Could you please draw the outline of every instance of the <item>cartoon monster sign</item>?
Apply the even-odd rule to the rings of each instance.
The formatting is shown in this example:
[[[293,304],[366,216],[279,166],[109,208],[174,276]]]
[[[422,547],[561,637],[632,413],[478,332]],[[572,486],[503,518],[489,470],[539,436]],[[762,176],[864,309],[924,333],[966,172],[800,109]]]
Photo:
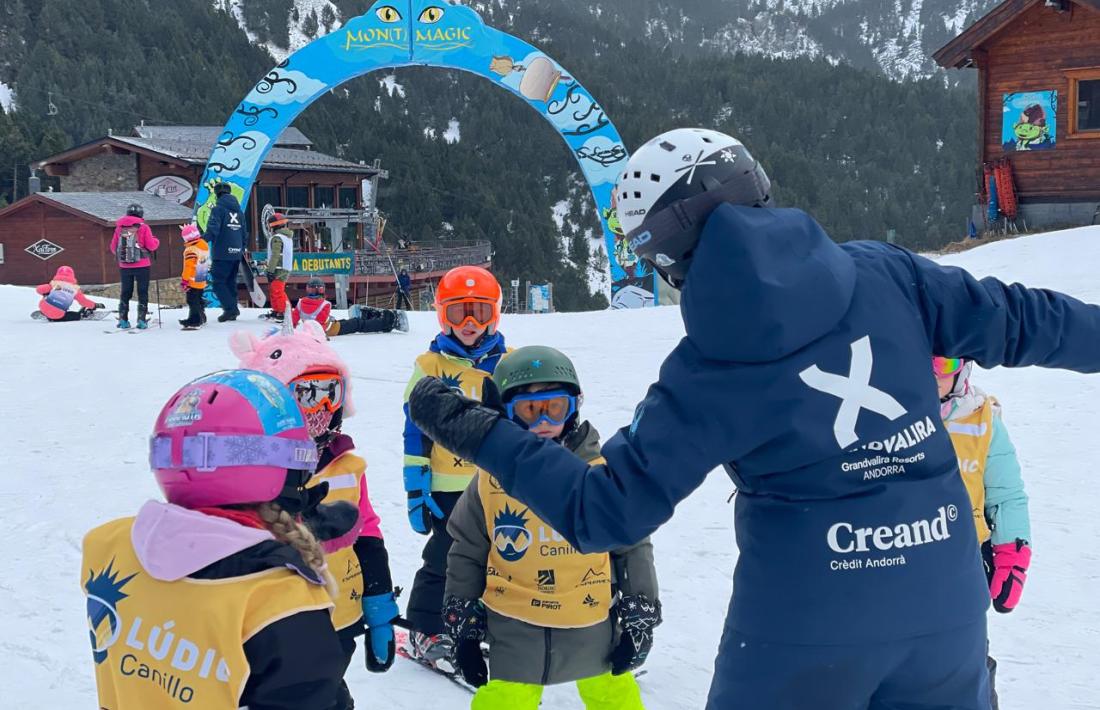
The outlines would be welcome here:
[[[1002,143],[1005,151],[1028,151],[1053,149],[1056,145],[1057,105],[1057,90],[1006,94],[1003,98]]]
[[[458,69],[482,76],[518,96],[554,126],[573,153],[591,189],[601,219],[609,260],[613,295],[628,284],[650,298],[632,299],[630,303],[652,303],[658,283],[645,265],[620,263],[618,255],[628,256],[617,240],[612,192],[619,171],[627,164],[628,152],[605,111],[589,92],[554,60],[525,41],[485,25],[479,15],[469,7],[440,0],[379,0],[364,14],[297,51],[263,77],[234,111],[210,155],[195,203],[206,207],[210,188],[217,181],[227,181],[243,203],[247,200],[256,175],[276,138],[318,97],[347,81],[373,71],[411,65]]]

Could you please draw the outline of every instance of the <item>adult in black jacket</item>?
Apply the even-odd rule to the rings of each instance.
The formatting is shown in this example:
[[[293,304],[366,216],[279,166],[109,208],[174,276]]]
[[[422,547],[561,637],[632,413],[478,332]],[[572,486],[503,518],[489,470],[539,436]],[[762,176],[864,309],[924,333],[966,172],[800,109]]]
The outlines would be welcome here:
[[[235,320],[239,315],[237,300],[237,275],[244,252],[245,229],[243,213],[239,201],[231,192],[229,184],[223,182],[216,185],[217,202],[210,215],[204,235],[210,246],[212,262],[210,277],[212,287],[223,309],[223,314],[218,318],[219,322]]]

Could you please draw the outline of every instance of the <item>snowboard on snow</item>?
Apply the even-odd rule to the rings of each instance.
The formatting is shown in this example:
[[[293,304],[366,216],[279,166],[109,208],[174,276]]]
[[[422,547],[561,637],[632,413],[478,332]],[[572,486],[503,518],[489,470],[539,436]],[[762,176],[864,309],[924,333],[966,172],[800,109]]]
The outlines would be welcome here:
[[[256,307],[261,308],[265,307],[267,303],[267,297],[257,280],[251,264],[247,258],[242,257],[241,270],[242,275],[251,300]]]
[[[97,310],[86,312],[89,314],[81,318],[82,321],[101,321],[113,315],[113,312],[102,309],[95,309]],[[45,316],[42,312],[36,310],[31,313],[30,317],[35,320],[46,322],[50,322],[50,319]]]

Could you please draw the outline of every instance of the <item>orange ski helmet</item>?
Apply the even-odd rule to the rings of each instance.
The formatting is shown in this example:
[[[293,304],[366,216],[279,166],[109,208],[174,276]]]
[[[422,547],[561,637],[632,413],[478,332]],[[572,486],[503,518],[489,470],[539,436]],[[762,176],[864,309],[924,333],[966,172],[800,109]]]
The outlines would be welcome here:
[[[438,319],[443,333],[448,334],[461,327],[468,321],[472,321],[479,327],[485,327],[490,335],[495,333],[499,323],[503,294],[501,287],[493,275],[485,269],[477,266],[462,266],[451,269],[444,275],[437,286],[435,304]]]

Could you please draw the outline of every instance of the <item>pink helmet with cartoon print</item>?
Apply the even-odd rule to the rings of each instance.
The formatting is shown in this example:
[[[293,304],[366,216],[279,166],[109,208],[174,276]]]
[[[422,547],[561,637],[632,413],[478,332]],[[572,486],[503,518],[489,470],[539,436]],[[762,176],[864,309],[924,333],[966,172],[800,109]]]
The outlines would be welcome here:
[[[226,370],[201,377],[180,388],[166,403],[157,418],[150,444],[150,465],[168,502],[188,508],[266,502],[279,498],[288,482],[288,471],[304,471],[307,475],[315,471],[318,455],[296,401],[286,387],[270,375],[250,370]]]

